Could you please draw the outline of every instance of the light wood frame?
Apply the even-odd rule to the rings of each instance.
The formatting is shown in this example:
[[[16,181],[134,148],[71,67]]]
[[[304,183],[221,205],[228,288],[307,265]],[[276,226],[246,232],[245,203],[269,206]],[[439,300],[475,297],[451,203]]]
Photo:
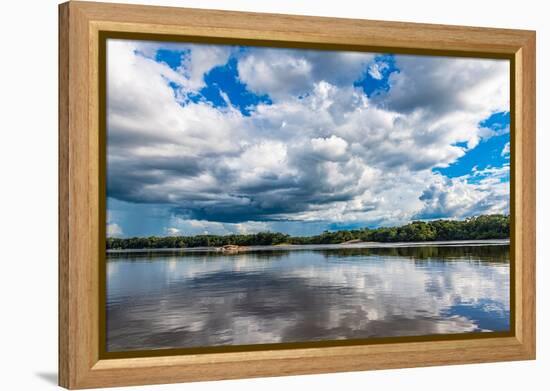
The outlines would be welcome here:
[[[70,2],[59,5],[59,384],[69,389],[303,374],[530,359],[535,357],[535,32],[529,31],[266,14],[82,2]],[[101,31],[148,33],[234,40],[252,40],[301,47],[324,45],[335,47],[354,47],[377,51],[509,58],[511,62],[512,99],[511,122],[512,151],[511,212],[513,219],[511,252],[513,263],[511,309],[515,315],[510,336],[495,338],[458,339],[360,345],[147,357],[102,359],[99,350],[99,261],[104,250],[99,217],[102,169],[99,130],[100,101],[98,91],[99,37]]]

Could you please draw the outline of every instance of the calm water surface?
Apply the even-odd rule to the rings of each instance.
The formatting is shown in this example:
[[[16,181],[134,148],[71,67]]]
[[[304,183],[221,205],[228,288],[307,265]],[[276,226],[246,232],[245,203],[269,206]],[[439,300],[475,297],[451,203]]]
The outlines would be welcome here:
[[[356,246],[311,247],[304,249],[263,248],[236,254],[203,251],[195,252],[169,251],[154,253],[109,253],[107,264],[107,350],[114,351],[309,341],[492,331],[509,330],[509,246],[495,243],[490,245],[470,245],[401,247],[363,248]]]

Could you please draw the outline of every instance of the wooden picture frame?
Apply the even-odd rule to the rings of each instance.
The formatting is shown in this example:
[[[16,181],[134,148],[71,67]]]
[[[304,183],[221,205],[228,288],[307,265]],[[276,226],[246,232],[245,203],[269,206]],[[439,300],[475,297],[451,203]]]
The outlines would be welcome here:
[[[535,32],[530,31],[297,16],[81,2],[70,2],[59,5],[59,384],[69,389],[304,374],[531,359],[535,357]],[[511,63],[511,116],[512,158],[511,203],[512,228],[511,254],[512,286],[511,309],[515,314],[511,334],[488,338],[419,339],[408,342],[401,342],[247,351],[210,352],[166,356],[103,358],[100,349],[100,326],[104,320],[99,304],[104,294],[100,288],[100,276],[104,269],[100,263],[105,249],[105,221],[101,214],[104,192],[105,163],[102,159],[105,140],[100,137],[100,114],[106,101],[99,98],[101,72],[99,59],[103,55],[100,36],[105,32],[120,34],[152,34],[168,37],[186,37],[195,41],[237,42],[294,47],[346,48],[392,52],[510,59]]]

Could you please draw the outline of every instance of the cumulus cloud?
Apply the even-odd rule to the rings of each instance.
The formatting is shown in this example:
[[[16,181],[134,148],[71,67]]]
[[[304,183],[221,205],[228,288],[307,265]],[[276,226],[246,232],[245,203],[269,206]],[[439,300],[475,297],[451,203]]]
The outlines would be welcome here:
[[[416,217],[422,219],[451,218],[460,218],[489,213],[509,213],[509,165],[498,168],[487,168],[479,171],[476,166],[471,174],[462,177],[454,178],[439,177],[437,181],[429,185],[422,193],[419,199],[425,204]]]
[[[169,65],[166,61],[157,61],[169,67],[184,77],[175,79],[190,90],[196,91],[205,86],[204,75],[214,68],[226,64],[232,52],[232,47],[221,45],[207,45],[183,43],[142,41],[113,40],[109,40],[110,49],[119,46],[133,47],[134,54],[153,60],[155,60],[159,51],[165,51],[172,52],[174,57],[179,57],[177,62]],[[114,52],[118,50],[113,49]]]
[[[173,227],[168,227],[166,228],[165,229],[165,233],[169,236],[175,236],[181,234],[181,233],[180,229]]]
[[[178,235],[185,235],[189,236],[207,234],[221,235],[234,234],[245,234],[261,232],[270,230],[269,223],[260,221],[247,221],[239,223],[224,223],[213,221],[191,219],[187,219],[176,216],[171,218],[170,223],[174,226],[166,230],[166,233],[173,236]]]
[[[396,56],[396,66],[401,70],[390,75],[390,89],[376,98],[377,103],[389,109],[408,114],[408,118],[412,119],[418,132],[416,137],[422,137],[425,142],[435,141],[452,142],[467,142],[469,148],[473,148],[479,141],[482,135],[487,135],[487,129],[482,129],[480,123],[492,114],[509,110],[509,62],[500,60],[469,59],[423,56]]]
[[[108,150],[107,192],[109,197],[130,203],[165,205],[178,222],[164,225],[186,234],[246,232],[281,228],[281,222],[384,224],[401,224],[415,217],[429,218],[433,216],[462,217],[471,214],[507,210],[508,195],[505,181],[494,172],[483,172],[484,167],[466,178],[446,178],[432,170],[456,162],[483,139],[506,131],[480,126],[481,122],[492,114],[509,110],[508,62],[504,61],[455,59],[436,57],[394,56],[399,71],[389,74],[390,88],[370,98],[354,83],[368,73],[374,80],[386,73],[384,63],[369,53],[312,51],[262,48],[241,49],[217,45],[184,45],[169,48],[183,53],[177,68],[155,58],[161,44],[114,40],[108,42]],[[246,116],[229,103],[222,107],[204,99],[190,99],[206,85],[204,75],[231,60],[237,61],[238,78],[252,94],[267,94],[271,100],[257,102]],[[223,94],[224,85],[217,85]]]
[[[389,67],[387,63],[383,62],[375,62],[370,65],[368,69],[368,72],[371,77],[377,80],[381,80],[383,77],[383,72]]]
[[[123,235],[123,232],[121,228],[118,224],[114,223],[108,223],[107,226],[107,236],[112,237],[118,237]]]
[[[509,159],[510,153],[510,142],[507,142],[504,147],[502,151],[501,152],[501,156],[505,157]]]
[[[228,61],[230,54],[230,48],[226,46],[214,45],[189,45],[189,49],[190,55],[184,58],[184,60],[178,69],[182,73],[187,77],[188,80],[187,87],[197,90],[205,85],[204,80],[204,75],[214,67],[224,65]]]
[[[361,77],[365,70],[365,66],[374,59],[374,55],[369,53],[351,52],[328,52],[308,50],[267,48],[263,49],[250,50],[239,60],[238,69],[240,78],[252,91],[262,94],[268,94],[276,99],[283,99],[293,96],[309,93],[316,84],[322,81],[338,85],[350,84]]]
[[[311,139],[311,143],[313,151],[318,155],[320,159],[331,161],[335,161],[339,159],[344,157],[348,146],[347,142],[343,139],[332,134],[329,138],[315,138]]]

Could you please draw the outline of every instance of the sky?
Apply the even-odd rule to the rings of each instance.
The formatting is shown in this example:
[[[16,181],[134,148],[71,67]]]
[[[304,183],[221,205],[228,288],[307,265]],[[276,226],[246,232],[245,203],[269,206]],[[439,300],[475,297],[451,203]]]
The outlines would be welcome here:
[[[459,219],[489,213],[509,213],[510,108],[509,61],[501,60],[239,46],[138,41],[109,39],[107,43],[107,235],[117,237],[247,233],[267,231],[309,236],[329,230],[401,225],[414,220]]]

